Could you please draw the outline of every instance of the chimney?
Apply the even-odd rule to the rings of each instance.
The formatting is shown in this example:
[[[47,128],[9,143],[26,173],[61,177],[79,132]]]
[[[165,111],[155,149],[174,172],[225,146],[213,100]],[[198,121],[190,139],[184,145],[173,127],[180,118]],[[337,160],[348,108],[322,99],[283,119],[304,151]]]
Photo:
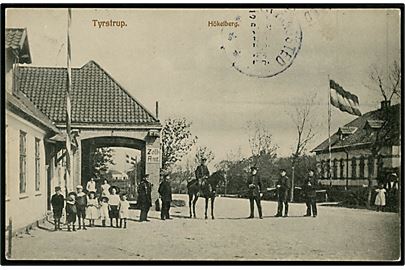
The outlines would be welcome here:
[[[159,117],[159,105],[158,101],[156,101],[155,112],[157,120]]]
[[[381,101],[381,109],[385,109],[389,107],[390,107],[391,103],[390,100],[383,100],[385,101]]]

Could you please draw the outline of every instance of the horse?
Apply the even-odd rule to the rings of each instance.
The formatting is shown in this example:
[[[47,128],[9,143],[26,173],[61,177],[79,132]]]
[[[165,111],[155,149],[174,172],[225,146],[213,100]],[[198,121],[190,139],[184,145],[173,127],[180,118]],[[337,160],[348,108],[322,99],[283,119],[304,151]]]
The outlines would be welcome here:
[[[199,196],[205,198],[205,219],[207,219],[208,200],[211,199],[211,216],[214,220],[214,202],[216,194],[216,190],[219,184],[224,181],[224,172],[221,170],[215,172],[207,178],[202,180],[201,187],[201,190],[197,179],[194,179],[187,183],[187,187],[189,198],[190,218],[196,218],[195,206]]]

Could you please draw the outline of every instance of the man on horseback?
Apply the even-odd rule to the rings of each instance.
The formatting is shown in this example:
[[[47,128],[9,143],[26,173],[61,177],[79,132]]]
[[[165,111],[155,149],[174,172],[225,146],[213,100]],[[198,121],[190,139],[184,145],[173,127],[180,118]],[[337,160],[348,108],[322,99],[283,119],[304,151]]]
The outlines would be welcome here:
[[[207,158],[203,157],[201,160],[201,163],[197,168],[195,172],[195,175],[198,182],[199,190],[199,197],[201,193],[202,194],[201,188],[207,184],[206,181],[207,179],[210,175],[208,168],[206,164]]]

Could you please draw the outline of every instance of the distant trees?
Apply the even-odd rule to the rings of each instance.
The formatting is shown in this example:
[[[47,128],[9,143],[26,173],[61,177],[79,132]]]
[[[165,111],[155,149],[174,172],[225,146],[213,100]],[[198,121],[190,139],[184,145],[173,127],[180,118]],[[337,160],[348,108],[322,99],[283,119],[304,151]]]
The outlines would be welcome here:
[[[109,168],[109,165],[115,165],[115,163],[113,160],[113,149],[112,149],[108,147],[103,147],[101,148],[97,148],[92,152],[90,153],[90,157],[92,161],[92,167],[93,171],[92,175],[96,176],[94,177],[99,177],[107,172]]]
[[[200,165],[202,158],[206,158],[207,160],[207,164],[211,162],[215,157],[215,156],[212,150],[211,150],[206,146],[198,146],[196,150],[195,159],[195,163]]]

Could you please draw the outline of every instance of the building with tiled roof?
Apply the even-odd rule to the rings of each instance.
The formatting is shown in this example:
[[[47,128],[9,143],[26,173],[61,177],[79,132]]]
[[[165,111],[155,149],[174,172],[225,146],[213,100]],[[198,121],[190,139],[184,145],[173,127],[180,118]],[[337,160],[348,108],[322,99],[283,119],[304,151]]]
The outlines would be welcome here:
[[[331,144],[332,169],[329,168],[329,142],[328,138],[312,150],[316,155],[318,166],[318,170],[323,184],[344,186],[359,186],[364,185],[375,184],[379,181],[384,181],[385,174],[394,172],[399,173],[401,160],[400,154],[401,118],[400,109],[400,104],[391,106],[386,102],[382,102],[380,109],[368,112],[339,128],[337,132],[330,136]],[[332,175],[332,181],[331,181],[329,171]]]
[[[159,123],[155,116],[150,113],[147,109],[134,98],[102,68],[95,61],[91,61],[81,67],[72,69],[72,89],[71,93],[72,113],[71,124],[95,124],[118,125],[130,125],[134,124],[149,125],[155,125]],[[66,113],[66,101],[65,96],[67,84],[67,72],[66,68],[35,67],[27,66],[19,68],[19,89],[43,112],[57,124],[64,124]]]

